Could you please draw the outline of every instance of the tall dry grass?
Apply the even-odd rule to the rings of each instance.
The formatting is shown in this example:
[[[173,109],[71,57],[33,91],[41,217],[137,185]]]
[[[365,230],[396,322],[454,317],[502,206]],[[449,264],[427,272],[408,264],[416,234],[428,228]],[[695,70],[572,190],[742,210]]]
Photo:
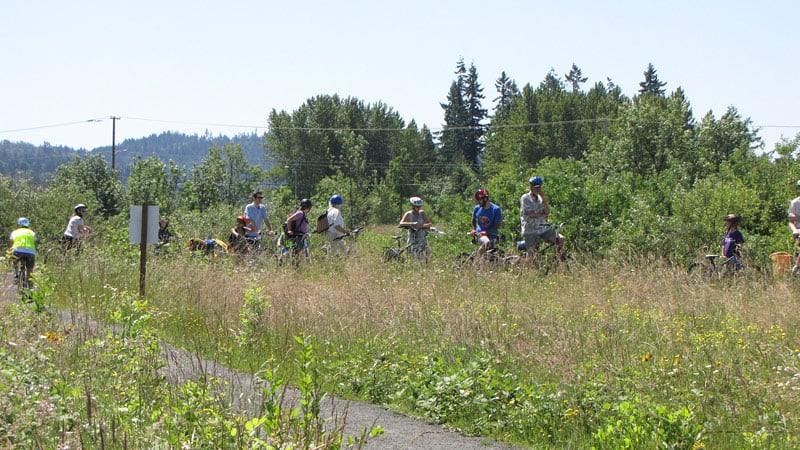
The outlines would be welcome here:
[[[151,277],[149,298],[179,318],[188,340],[191,333],[226,337],[237,328],[245,290],[258,286],[269,305],[261,323],[272,346],[290,342],[292,335],[312,335],[319,341],[348,346],[378,338],[408,346],[408,351],[423,351],[423,347],[492,348],[506,352],[521,367],[540,377],[568,381],[588,362],[609,368],[625,366],[647,353],[671,359],[685,351],[686,324],[676,325],[676,321],[688,321],[699,329],[713,330],[731,322],[768,329],[775,326],[783,330],[786,344],[798,342],[800,314],[795,306],[798,288],[790,279],[756,277],[699,283],[688,278],[682,268],[646,260],[625,264],[597,261],[565,274],[543,275],[533,271],[453,272],[447,263],[388,265],[369,253],[345,260],[316,260],[313,264],[299,268],[226,262],[207,264],[184,260],[166,262],[150,270]]]

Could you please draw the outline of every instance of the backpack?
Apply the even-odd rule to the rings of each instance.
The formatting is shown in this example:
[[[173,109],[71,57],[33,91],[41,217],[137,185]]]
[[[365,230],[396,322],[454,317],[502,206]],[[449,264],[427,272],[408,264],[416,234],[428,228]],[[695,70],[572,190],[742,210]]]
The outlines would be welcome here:
[[[328,216],[327,212],[326,212],[318,216],[316,226],[314,233],[322,233],[326,231],[331,227],[328,221]]]
[[[300,220],[295,220],[290,223],[289,218],[297,212],[295,212],[288,215],[286,221],[282,225],[283,231],[288,234],[288,230],[295,234],[299,229],[300,225],[303,221],[307,221],[305,213]]]

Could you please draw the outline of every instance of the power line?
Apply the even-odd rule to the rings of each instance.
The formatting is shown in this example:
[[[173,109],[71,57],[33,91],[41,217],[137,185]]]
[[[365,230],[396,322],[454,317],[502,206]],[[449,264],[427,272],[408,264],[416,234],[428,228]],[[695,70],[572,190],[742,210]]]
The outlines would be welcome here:
[[[383,132],[406,131],[408,128],[396,128],[330,127],[275,127],[271,128],[265,125],[229,123],[184,121],[137,117],[107,117],[87,119],[76,121],[27,127],[14,129],[0,130],[0,134],[6,134],[72,126],[101,121],[125,119],[135,121],[151,122],[208,127],[217,127],[281,131],[355,132]],[[446,130],[473,130],[478,129],[493,130],[581,124],[586,123],[606,123],[618,121],[621,119],[603,118],[593,118],[591,119],[583,119],[560,121],[538,122],[519,124],[483,124],[474,126],[454,127],[447,127]],[[757,128],[771,128],[800,129],[800,125],[770,124],[752,124]],[[434,133],[439,133],[445,130],[445,126],[438,128],[427,128]]]
[[[7,130],[0,130],[0,134],[7,133],[11,133],[29,131],[44,129],[52,128],[56,128],[81,124],[92,122],[100,122],[106,118],[97,118],[95,119],[90,119],[78,121],[46,125],[35,126],[26,128],[13,129]]]

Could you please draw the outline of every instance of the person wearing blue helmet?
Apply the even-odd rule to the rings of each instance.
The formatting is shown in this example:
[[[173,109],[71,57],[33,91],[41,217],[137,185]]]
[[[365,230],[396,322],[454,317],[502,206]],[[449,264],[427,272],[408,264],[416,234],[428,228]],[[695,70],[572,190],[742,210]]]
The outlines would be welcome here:
[[[525,257],[528,258],[535,252],[540,241],[543,240],[556,244],[556,250],[557,254],[561,254],[564,248],[565,238],[547,225],[547,219],[550,214],[550,207],[542,190],[543,180],[540,176],[534,176],[529,179],[529,183],[530,191],[520,197],[520,214],[521,232],[525,243],[526,253]]]
[[[28,274],[32,273],[35,265],[36,244],[37,238],[35,233],[29,228],[30,222],[28,218],[22,217],[17,220],[18,228],[11,233],[9,239],[9,247],[11,254],[23,264],[25,264]],[[22,287],[30,287],[30,280],[20,280]],[[16,266],[14,276],[17,277]]]
[[[336,194],[330,197],[326,214],[328,226],[325,237],[329,244],[330,254],[336,256],[345,254],[348,250],[346,242],[341,238],[347,234],[344,224],[344,220],[340,210],[343,203],[343,199],[340,195]]]

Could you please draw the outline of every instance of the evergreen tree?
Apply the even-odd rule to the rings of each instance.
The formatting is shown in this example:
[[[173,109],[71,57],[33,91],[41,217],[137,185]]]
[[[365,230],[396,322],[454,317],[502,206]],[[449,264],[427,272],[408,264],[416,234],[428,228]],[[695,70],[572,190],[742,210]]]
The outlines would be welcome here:
[[[577,67],[575,63],[573,63],[569,73],[565,75],[566,80],[571,84],[573,93],[576,93],[580,91],[580,84],[585,83],[588,79],[587,77],[583,77],[581,69]]]
[[[509,78],[504,71],[503,71],[495,83],[495,87],[499,95],[492,100],[495,102],[494,115],[494,120],[501,120],[507,117],[511,108],[513,102],[521,96],[520,92],[514,80]]]
[[[643,95],[651,95],[662,96],[666,93],[663,87],[668,83],[659,81],[655,68],[652,63],[649,63],[646,71],[644,72],[645,80],[639,83],[640,88],[639,93]]]
[[[486,126],[484,122],[488,116],[488,110],[482,107],[481,100],[486,97],[482,94],[483,89],[478,81],[478,73],[473,63],[470,67],[464,83],[464,95],[467,108],[468,118],[468,134],[465,151],[465,160],[477,168],[482,153],[485,147],[485,142]]]
[[[464,101],[463,94],[463,79],[460,75],[456,80],[452,82],[447,97],[447,103],[440,104],[444,111],[444,125],[441,134],[441,151],[440,156],[444,164],[453,164],[463,160],[464,154],[463,150],[467,140],[469,123],[467,106]]]
[[[478,167],[479,159],[485,145],[485,126],[484,121],[488,116],[487,110],[482,107],[481,101],[484,97],[478,78],[477,70],[473,64],[468,71],[462,58],[458,60],[456,73],[457,78],[451,85],[447,98],[448,102],[441,105],[445,113],[445,122],[441,137],[442,149],[442,156],[445,162],[452,163],[463,161],[471,166],[475,171]]]

